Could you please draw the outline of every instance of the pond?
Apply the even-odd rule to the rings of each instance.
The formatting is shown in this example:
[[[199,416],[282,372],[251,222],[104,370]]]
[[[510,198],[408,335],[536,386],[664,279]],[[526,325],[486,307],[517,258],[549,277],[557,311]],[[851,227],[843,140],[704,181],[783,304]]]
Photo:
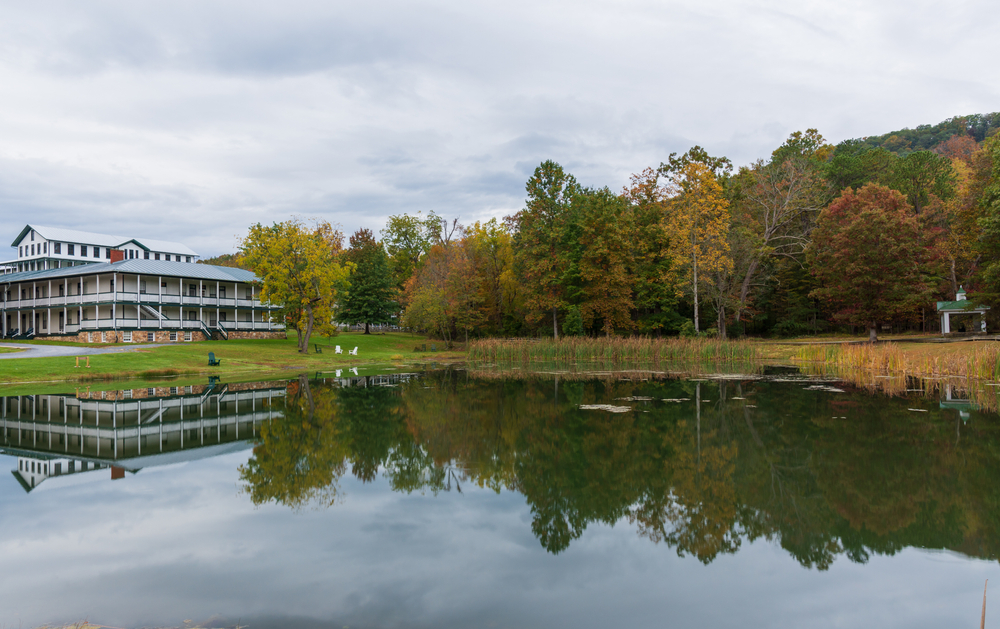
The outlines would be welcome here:
[[[656,373],[497,373],[452,368],[409,373],[318,374],[285,381],[188,385],[125,383],[112,390],[0,397],[1,461],[13,474],[0,484],[3,571],[0,628],[84,620],[117,627],[171,626],[330,627],[638,627],[853,626],[936,627],[977,622],[985,579],[996,576],[1000,544],[1000,418],[959,388],[901,391],[891,396],[785,370],[695,378]]]

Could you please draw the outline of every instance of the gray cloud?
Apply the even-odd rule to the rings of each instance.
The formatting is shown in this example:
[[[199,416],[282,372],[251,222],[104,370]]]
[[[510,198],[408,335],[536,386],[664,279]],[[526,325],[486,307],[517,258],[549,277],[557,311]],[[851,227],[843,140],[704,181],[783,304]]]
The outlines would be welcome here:
[[[8,243],[30,216],[39,222],[120,231],[185,241],[205,256],[230,251],[251,222],[282,220],[294,213],[340,222],[348,234],[359,227],[380,228],[388,214],[431,210],[468,221],[515,212],[523,201],[525,179],[540,161],[555,158],[587,185],[621,188],[634,173],[696,143],[743,164],[768,155],[792,131],[816,126],[832,142],[998,108],[998,71],[986,62],[996,50],[988,3],[970,1],[951,4],[945,21],[937,3],[718,2],[507,2],[503,3],[387,2],[355,4],[306,1],[148,4],[122,1],[6,3],[0,27],[0,138],[0,194]]]

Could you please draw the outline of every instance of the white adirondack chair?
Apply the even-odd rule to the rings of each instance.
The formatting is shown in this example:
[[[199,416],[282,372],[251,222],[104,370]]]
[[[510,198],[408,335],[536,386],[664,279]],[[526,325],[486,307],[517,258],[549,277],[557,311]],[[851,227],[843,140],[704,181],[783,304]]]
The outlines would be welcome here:
[[[352,355],[357,356],[358,349],[357,345],[354,349],[349,351],[349,355]]]
[[[335,354],[341,354],[343,353],[341,348],[338,344],[335,348]]]
[[[342,371],[341,369],[337,369],[336,372],[335,377],[340,378],[342,373]]]
[[[356,367],[352,367],[354,368],[351,368],[351,372],[356,376],[358,375],[358,371]]]

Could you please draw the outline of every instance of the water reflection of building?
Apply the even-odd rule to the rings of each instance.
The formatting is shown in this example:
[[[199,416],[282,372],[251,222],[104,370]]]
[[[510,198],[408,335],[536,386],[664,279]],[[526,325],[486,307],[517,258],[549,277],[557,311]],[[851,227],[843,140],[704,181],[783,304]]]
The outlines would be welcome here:
[[[959,416],[963,422],[967,421],[970,417],[970,411],[977,409],[966,391],[959,389],[951,384],[945,384],[945,399],[939,402],[939,407],[943,409],[948,408],[958,410]]]
[[[216,383],[179,387],[155,387],[63,395],[0,396],[0,453],[17,456],[18,468],[11,471],[27,492],[46,480],[78,478],[86,472],[88,478],[104,477],[88,472],[111,468],[111,479],[124,477],[125,472],[137,472],[143,468],[205,458],[250,447],[261,423],[281,413],[281,405],[275,408],[273,402],[286,396],[286,383],[281,381],[231,384]]]

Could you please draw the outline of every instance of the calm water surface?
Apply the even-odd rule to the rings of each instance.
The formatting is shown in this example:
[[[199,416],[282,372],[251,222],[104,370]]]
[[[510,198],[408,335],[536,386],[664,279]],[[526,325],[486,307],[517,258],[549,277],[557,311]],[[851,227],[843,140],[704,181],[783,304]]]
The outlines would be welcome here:
[[[1,461],[12,473],[0,486],[0,628],[82,620],[120,627],[178,625],[189,619],[214,626],[289,627],[847,627],[971,627],[979,618],[983,580],[1000,576],[1000,417],[980,409],[959,389],[932,396],[913,391],[893,398],[791,375],[684,380],[638,374],[566,377],[552,374],[511,378],[441,369],[422,373],[176,387],[130,383],[137,388],[75,394],[0,397]],[[1000,597],[989,594],[990,605],[1000,613]]]

